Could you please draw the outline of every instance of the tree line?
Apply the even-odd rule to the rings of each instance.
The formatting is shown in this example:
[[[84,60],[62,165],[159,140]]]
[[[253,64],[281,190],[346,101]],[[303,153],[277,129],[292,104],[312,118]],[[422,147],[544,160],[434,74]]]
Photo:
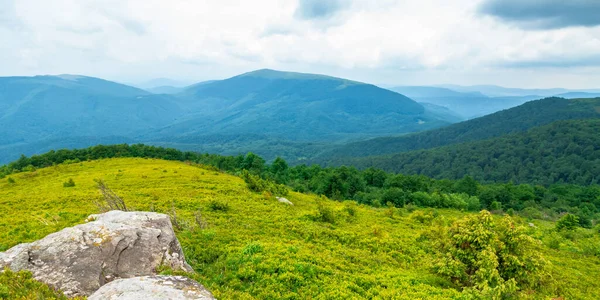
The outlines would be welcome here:
[[[410,175],[391,173],[372,167],[362,170],[349,166],[333,167],[324,167],[317,165],[307,165],[289,166],[285,160],[278,158],[269,164],[258,155],[251,153],[245,155],[227,156],[212,154],[205,154],[140,144],[132,145],[123,144],[106,146],[100,145],[84,149],[50,151],[44,154],[29,157],[21,156],[18,160],[0,167],[0,178],[8,177],[9,184],[14,184],[15,180],[9,176],[16,172],[29,171],[62,163],[69,163],[107,158],[126,157],[153,158],[188,162],[198,164],[240,176],[245,179],[254,192],[265,188],[275,193],[282,193],[280,186],[284,185],[297,192],[321,194],[335,200],[354,200],[362,204],[378,207],[383,206],[403,207],[408,206],[447,208],[476,211],[483,209],[506,212],[510,214],[517,213],[525,217],[554,220],[567,213],[577,216],[580,226],[591,227],[599,219],[600,205],[600,186],[596,184],[586,185],[578,185],[566,183],[557,183],[546,186],[526,183],[516,184],[512,182],[482,184],[468,174],[459,179],[436,179],[422,175]]]

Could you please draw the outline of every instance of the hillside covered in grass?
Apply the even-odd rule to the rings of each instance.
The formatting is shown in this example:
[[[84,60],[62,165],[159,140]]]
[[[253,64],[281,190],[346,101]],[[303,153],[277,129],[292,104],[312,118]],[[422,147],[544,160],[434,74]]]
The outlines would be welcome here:
[[[163,212],[171,215],[187,259],[198,274],[191,276],[205,285],[220,299],[289,299],[376,298],[380,299],[451,298],[466,296],[455,282],[435,271],[434,264],[439,255],[432,247],[437,232],[451,227],[453,222],[472,214],[458,210],[424,209],[413,206],[376,208],[346,201],[333,201],[321,196],[289,192],[287,198],[295,204],[291,206],[280,203],[268,192],[253,192],[242,178],[222,173],[211,167],[204,167],[182,162],[137,158],[116,158],[63,164],[12,174],[0,182],[0,207],[4,215],[0,220],[0,252],[20,243],[33,241],[60,229],[80,223],[90,214],[99,212],[95,203],[102,200],[95,180],[101,180],[126,201],[130,209]],[[525,226],[525,232],[536,241],[538,250],[548,263],[544,269],[545,279],[539,284],[512,294],[513,297],[536,299],[562,296],[571,299],[592,299],[600,297],[600,287],[595,279],[600,275],[600,260],[597,252],[600,242],[597,230],[579,229],[558,232],[552,222],[534,221],[535,227]],[[9,276],[0,277],[0,295],[8,295],[14,290],[4,278],[13,278]],[[525,220],[517,219],[517,226],[526,225]]]

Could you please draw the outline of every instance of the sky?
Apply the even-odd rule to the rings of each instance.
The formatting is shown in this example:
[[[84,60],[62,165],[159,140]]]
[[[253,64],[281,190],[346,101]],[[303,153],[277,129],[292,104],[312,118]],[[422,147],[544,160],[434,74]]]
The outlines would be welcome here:
[[[383,85],[486,84],[530,88],[600,88],[600,0],[279,0],[0,0],[0,76],[52,74],[80,74],[131,83],[139,83],[155,78],[168,78],[188,83],[225,78],[261,68],[324,74]]]

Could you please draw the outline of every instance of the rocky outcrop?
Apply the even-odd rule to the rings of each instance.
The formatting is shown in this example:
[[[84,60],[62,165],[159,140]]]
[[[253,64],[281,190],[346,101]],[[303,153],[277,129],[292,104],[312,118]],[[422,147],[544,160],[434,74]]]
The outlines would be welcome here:
[[[88,298],[90,300],[114,300],[118,299],[137,300],[162,300],[166,299],[177,300],[200,299],[215,299],[212,294],[201,285],[194,281],[188,278],[179,276],[145,276],[126,279],[118,279],[103,286]]]
[[[289,205],[293,205],[291,206],[295,205],[290,201],[287,199],[283,197],[276,197],[279,202]]]
[[[34,278],[64,292],[68,296],[85,296],[90,295],[99,288],[107,283],[120,278],[129,278],[139,276],[155,275],[157,267],[165,265],[177,270],[193,271],[185,261],[181,247],[174,233],[169,216],[163,214],[147,212],[132,212],[112,211],[107,213],[89,216],[87,223],[68,228],[32,243],[18,245],[0,254],[0,270],[6,267],[16,271],[23,270],[31,271]]]

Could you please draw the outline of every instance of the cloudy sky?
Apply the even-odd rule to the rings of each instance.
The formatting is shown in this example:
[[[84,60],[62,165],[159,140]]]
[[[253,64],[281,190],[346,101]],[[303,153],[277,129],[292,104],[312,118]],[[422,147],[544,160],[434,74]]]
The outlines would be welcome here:
[[[399,85],[458,84],[494,84],[517,87],[600,88],[600,0],[280,0],[0,0],[0,76],[47,74],[82,74],[126,82],[139,82],[160,77],[192,82],[229,77],[243,72],[264,68],[326,74],[379,84]]]

